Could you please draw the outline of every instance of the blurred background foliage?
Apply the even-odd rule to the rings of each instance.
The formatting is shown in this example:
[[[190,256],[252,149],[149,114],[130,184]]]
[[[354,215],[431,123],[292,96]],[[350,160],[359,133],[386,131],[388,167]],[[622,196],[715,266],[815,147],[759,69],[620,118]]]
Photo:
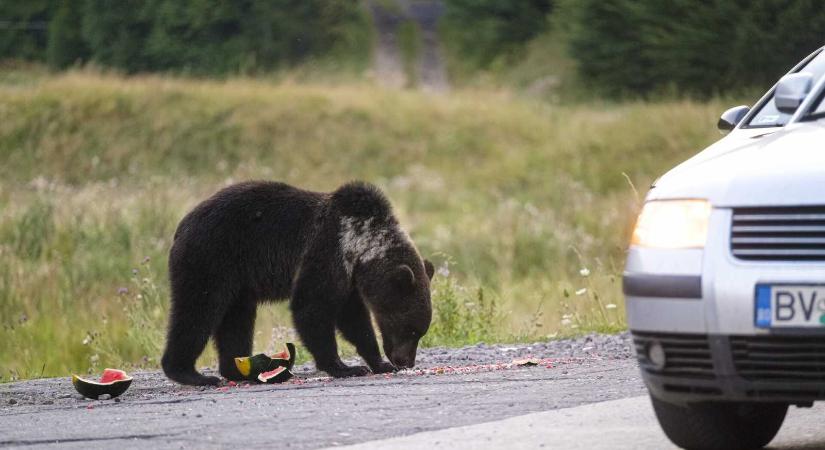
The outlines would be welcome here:
[[[604,92],[615,94],[644,94],[669,89],[706,97],[732,90],[770,85],[793,65],[825,42],[820,31],[825,23],[825,11],[821,2],[814,0],[678,0],[672,1],[644,0],[583,0],[564,2],[559,10],[559,25],[568,31],[570,53],[577,61],[581,77]]]
[[[367,26],[367,19],[358,3],[350,0],[276,0],[270,1],[170,0],[32,0],[0,2],[0,17],[6,25],[0,33],[0,58],[12,57],[46,62],[51,68],[60,69],[76,64],[91,62],[131,73],[143,71],[170,71],[214,75],[268,71],[316,57],[328,56],[337,53],[363,53],[364,40],[358,36]]]
[[[705,97],[769,84],[800,59],[823,43],[820,31],[825,23],[825,9],[818,0],[536,0],[508,1],[490,0],[444,0],[440,28],[453,77],[459,82],[483,71],[505,72],[529,56],[531,43],[535,52],[557,53],[559,44],[576,68],[576,82],[599,95],[621,96],[678,93]],[[314,59],[333,59],[365,65],[370,51],[370,20],[361,1],[349,0],[243,0],[228,2],[217,0],[32,0],[0,2],[0,57],[46,62],[54,70],[89,62],[127,72],[168,71],[205,75],[251,74],[289,67]]]
[[[499,1],[495,0],[447,0],[441,24],[442,34],[449,51],[461,65],[461,70],[468,71],[488,68],[495,64],[504,64],[519,56],[527,42],[548,29],[549,23],[548,18],[553,8],[552,0]]]

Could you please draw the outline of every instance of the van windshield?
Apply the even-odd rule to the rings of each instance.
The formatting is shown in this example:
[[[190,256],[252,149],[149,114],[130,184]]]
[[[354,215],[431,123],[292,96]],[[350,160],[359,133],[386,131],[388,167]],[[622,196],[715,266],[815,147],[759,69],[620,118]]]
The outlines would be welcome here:
[[[825,117],[825,93],[820,93],[818,98],[815,102],[814,107],[810,108],[806,115],[801,118],[801,120],[805,120],[820,119]]]
[[[761,107],[758,111],[743,128],[758,128],[784,126],[792,116],[792,114],[780,112],[775,106],[773,92],[770,97]],[[795,72],[808,72],[812,74],[814,78],[814,85],[825,73],[825,52],[820,52],[805,65]]]

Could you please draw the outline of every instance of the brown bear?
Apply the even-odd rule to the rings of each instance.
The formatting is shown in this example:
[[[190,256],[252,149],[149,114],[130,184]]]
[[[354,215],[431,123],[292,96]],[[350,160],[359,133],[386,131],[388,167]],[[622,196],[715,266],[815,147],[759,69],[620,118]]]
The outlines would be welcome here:
[[[427,331],[431,321],[430,283],[434,266],[422,258],[407,234],[401,229],[387,198],[376,186],[361,182],[351,182],[330,193],[312,192],[276,182],[244,182],[223,189],[194,208],[179,224],[169,256],[171,306],[167,341],[161,365],[169,378],[182,384],[205,385],[220,383],[219,378],[204,376],[195,370],[195,363],[211,336],[218,347],[220,374],[232,381],[241,379],[233,358],[251,354],[257,305],[262,302],[288,299],[296,332],[315,360],[317,368],[337,378],[387,372],[414,365],[418,342]],[[352,344],[369,367],[344,365],[337,353],[336,329]],[[391,363],[383,361],[373,329],[370,312],[381,330],[384,351]]]

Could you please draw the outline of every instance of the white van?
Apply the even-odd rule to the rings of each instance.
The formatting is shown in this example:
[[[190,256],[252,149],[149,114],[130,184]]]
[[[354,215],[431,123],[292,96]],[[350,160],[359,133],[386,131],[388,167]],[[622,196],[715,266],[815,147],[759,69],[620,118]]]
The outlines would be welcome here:
[[[628,324],[633,334],[641,370],[661,426],[673,443],[686,448],[730,449],[763,447],[777,434],[790,404],[806,408],[825,397],[825,76],[825,52],[820,48],[783,77],[752,109],[741,105],[723,113],[717,126],[728,135],[658,179],[649,191],[629,248],[623,286],[627,304]]]

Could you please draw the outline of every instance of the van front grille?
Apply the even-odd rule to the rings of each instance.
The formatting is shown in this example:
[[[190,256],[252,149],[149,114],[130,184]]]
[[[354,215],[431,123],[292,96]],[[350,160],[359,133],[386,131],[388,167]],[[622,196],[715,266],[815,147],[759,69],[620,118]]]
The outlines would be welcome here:
[[[690,334],[649,333],[633,331],[633,338],[640,367],[647,372],[660,375],[684,378],[711,379],[715,378],[711,352],[706,335]],[[666,363],[664,368],[658,369],[650,362],[647,356],[648,347],[655,342],[659,343],[663,347],[666,357]]]
[[[825,383],[825,336],[732,336],[730,340],[734,363],[737,373],[748,381],[763,382],[773,381],[790,382],[812,382]]]
[[[825,206],[805,206],[799,207],[741,208],[734,209],[731,231],[731,251],[735,257],[746,260],[791,261],[825,261]]]

